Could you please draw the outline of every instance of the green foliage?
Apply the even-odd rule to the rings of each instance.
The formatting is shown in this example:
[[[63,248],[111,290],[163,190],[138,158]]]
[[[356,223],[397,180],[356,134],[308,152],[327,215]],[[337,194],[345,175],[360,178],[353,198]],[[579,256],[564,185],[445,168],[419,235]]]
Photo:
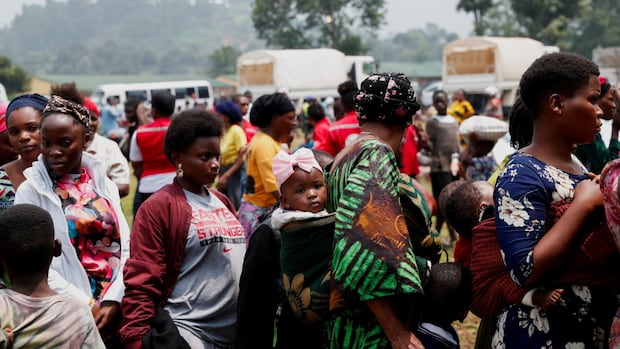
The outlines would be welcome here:
[[[436,24],[428,23],[424,29],[413,29],[404,33],[399,33],[392,37],[385,40],[374,39],[370,44],[371,49],[370,54],[374,56],[378,61],[405,62],[413,62],[440,61],[442,57],[443,45],[458,38],[457,34],[453,33],[448,33],[446,30],[439,28]]]
[[[499,0],[492,8],[487,11],[483,20],[484,34],[498,36],[527,36],[527,30],[515,20],[515,14],[509,1],[510,0]]]
[[[524,26],[528,34],[532,37],[542,41],[547,44],[554,44],[569,34],[569,24],[571,20],[578,17],[581,13],[583,9],[583,2],[577,1],[551,0],[530,0],[526,1],[520,0],[510,0],[517,22]]]
[[[583,55],[589,56],[594,48],[599,47],[607,47],[620,46],[620,22],[618,20],[620,13],[620,0],[582,0],[582,5],[584,9],[577,23],[571,24],[569,34],[562,44],[570,47],[573,51]]]
[[[502,36],[526,36],[539,40],[548,45],[558,45],[562,50],[574,52],[590,58],[593,49],[599,46],[603,47],[620,46],[620,22],[617,18],[620,14],[620,0],[578,0],[574,1],[554,0],[460,0],[457,6],[458,9],[474,13],[476,17],[476,30],[478,34]]]
[[[239,57],[240,53],[238,50],[230,46],[224,46],[214,51],[209,57],[210,64],[208,70],[210,76],[215,77],[220,75],[233,74],[236,72],[236,59]]]
[[[33,74],[155,74],[204,74],[208,64],[205,60],[215,50],[223,46],[250,48],[261,43],[256,40],[250,19],[250,0],[243,0],[218,2],[206,0],[68,0],[64,1],[47,1],[44,7],[40,5],[25,5],[21,15],[15,18],[10,27],[0,30],[0,45],[3,53]]]
[[[4,56],[0,56],[0,82],[5,86],[6,90],[9,95],[21,92],[27,90],[29,84],[31,80],[31,78],[27,72],[18,66],[14,66],[9,58]]]
[[[375,34],[382,24],[384,16],[384,0],[256,0],[252,13],[252,20],[259,37],[265,40],[270,45],[286,48],[329,47],[345,49],[350,54],[359,54],[364,53],[364,46],[361,42],[361,37],[356,34],[361,31],[370,34]]]
[[[474,15],[474,27],[476,35],[483,35],[485,30],[484,19],[485,13],[492,9],[494,5],[493,0],[459,0],[457,7],[458,10],[462,10],[466,12],[472,12]]]

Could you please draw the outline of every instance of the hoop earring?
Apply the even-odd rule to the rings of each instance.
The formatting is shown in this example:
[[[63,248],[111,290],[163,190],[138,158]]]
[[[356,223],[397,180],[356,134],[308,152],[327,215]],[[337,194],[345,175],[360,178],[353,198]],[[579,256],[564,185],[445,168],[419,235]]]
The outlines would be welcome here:
[[[176,172],[177,177],[182,178],[184,174],[184,172],[182,168],[182,164],[178,162]]]

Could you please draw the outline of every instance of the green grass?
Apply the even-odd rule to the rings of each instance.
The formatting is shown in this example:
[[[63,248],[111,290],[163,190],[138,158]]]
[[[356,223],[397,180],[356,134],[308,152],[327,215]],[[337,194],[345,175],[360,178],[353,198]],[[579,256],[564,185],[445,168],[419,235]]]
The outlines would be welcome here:
[[[133,202],[137,185],[137,179],[132,173],[130,176],[130,187],[129,194],[121,199],[121,206],[125,217],[130,228],[131,228],[133,221],[133,216],[132,212],[133,206]]]

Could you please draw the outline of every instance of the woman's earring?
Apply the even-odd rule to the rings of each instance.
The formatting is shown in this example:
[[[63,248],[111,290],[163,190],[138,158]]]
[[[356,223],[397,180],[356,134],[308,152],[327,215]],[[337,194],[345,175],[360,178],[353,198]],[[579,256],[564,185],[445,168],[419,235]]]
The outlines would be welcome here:
[[[178,162],[176,172],[177,177],[182,178],[184,174],[184,172],[182,168],[182,164]]]

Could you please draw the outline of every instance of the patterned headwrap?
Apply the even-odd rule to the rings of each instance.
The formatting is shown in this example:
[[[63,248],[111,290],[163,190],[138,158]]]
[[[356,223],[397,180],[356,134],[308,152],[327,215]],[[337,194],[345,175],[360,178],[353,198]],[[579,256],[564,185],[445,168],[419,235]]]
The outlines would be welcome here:
[[[414,91],[408,78],[403,73],[378,73],[370,76],[362,82],[361,87],[355,98],[355,102],[359,121],[376,121],[393,124],[404,124],[411,123],[412,117],[420,108],[420,106],[416,99]]]
[[[66,114],[72,116],[83,124],[88,129],[90,122],[90,114],[88,110],[82,105],[66,99],[56,95],[52,95],[44,109],[42,114],[59,113]]]

